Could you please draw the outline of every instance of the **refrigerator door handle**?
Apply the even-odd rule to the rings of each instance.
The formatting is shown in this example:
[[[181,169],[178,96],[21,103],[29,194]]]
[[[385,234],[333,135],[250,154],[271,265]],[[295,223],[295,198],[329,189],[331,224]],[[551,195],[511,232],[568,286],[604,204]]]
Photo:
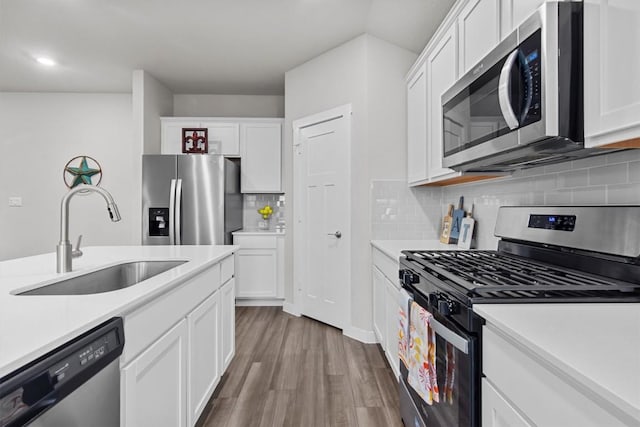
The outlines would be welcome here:
[[[176,186],[175,209],[175,245],[181,245],[182,243],[181,215],[182,205],[182,179],[176,179]]]
[[[175,201],[176,191],[176,179],[171,179],[170,189],[169,212],[169,245],[175,245],[175,207],[176,199]]]

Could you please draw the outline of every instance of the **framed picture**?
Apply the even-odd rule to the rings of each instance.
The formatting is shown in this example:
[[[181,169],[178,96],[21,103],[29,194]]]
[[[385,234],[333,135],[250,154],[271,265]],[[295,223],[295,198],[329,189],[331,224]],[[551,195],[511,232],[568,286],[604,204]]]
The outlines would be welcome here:
[[[193,153],[208,153],[208,141],[207,128],[182,128],[182,153],[192,154]]]

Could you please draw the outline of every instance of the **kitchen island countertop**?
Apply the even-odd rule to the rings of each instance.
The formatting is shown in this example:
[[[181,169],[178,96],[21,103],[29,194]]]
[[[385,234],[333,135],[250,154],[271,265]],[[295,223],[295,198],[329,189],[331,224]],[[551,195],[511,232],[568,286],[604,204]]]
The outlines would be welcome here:
[[[198,274],[235,251],[238,246],[135,246],[93,247],[83,248],[84,256],[73,260],[73,272],[56,274],[56,253],[39,255],[0,262],[0,378],[62,344],[113,317],[127,314]],[[103,293],[84,295],[14,295],[18,292],[39,287],[44,283],[49,283],[87,273],[110,265],[137,260],[186,260],[184,264],[124,289]]]

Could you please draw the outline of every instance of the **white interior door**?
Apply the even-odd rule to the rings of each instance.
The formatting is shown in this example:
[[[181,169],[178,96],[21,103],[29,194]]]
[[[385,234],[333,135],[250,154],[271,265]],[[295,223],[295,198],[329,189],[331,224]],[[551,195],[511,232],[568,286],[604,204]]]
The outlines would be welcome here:
[[[299,306],[302,314],[342,329],[347,325],[350,289],[350,183],[350,107],[342,107],[294,122],[296,182],[295,198],[296,202],[296,225],[294,275],[300,298]]]

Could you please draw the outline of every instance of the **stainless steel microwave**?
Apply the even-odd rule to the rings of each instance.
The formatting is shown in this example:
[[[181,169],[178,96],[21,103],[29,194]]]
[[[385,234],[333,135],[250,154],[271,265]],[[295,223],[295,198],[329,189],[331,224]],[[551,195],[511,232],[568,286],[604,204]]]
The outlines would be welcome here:
[[[605,152],[601,149],[584,149],[583,66],[583,23],[582,2],[551,2],[543,5],[507,37],[491,52],[442,96],[443,144],[443,165],[460,171],[506,171],[554,163]]]

